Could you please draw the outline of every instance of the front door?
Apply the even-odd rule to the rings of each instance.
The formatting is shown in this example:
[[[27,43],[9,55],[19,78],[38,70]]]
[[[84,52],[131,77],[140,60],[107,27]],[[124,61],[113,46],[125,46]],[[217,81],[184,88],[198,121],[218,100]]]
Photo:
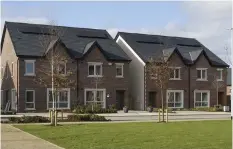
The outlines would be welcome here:
[[[124,99],[125,91],[123,90],[117,90],[116,93],[116,107],[118,110],[122,110],[124,106]]]
[[[12,111],[16,111],[17,109],[17,104],[16,91],[17,90],[13,89],[11,91],[11,109]]]
[[[224,96],[224,92],[218,92],[218,105],[224,105],[224,99],[223,101]]]
[[[149,92],[148,102],[148,106],[156,107],[156,92]]]

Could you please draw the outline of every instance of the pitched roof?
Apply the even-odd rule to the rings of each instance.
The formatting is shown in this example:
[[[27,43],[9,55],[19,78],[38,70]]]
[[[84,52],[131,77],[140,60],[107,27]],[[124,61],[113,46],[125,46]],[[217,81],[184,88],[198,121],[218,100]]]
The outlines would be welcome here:
[[[182,57],[185,64],[194,64],[195,62],[201,54],[204,54],[210,63],[210,64],[214,66],[225,67],[229,67],[229,65],[222,60],[202,44],[200,42],[193,38],[174,37],[170,36],[152,35],[147,34],[131,33],[122,32],[118,32],[117,36],[115,37],[115,41],[120,35],[129,45],[140,57],[144,62],[148,62],[149,58],[153,55],[156,60],[156,58],[161,56],[161,52],[162,53],[170,54],[175,51],[174,49],[175,47]]]
[[[56,26],[56,29],[60,30],[65,33],[63,33],[59,40],[63,44],[64,44],[68,51],[73,57],[78,58],[82,58],[83,52],[88,46],[91,42],[98,41],[98,43],[102,48],[105,53],[108,60],[113,60],[126,61],[131,60],[122,49],[115,42],[106,30],[98,29],[78,28],[72,27]],[[3,37],[5,33],[6,29],[8,29],[17,56],[43,56],[49,49],[52,46],[58,41],[54,40],[48,41],[48,49],[42,48],[41,43],[37,41],[45,36],[53,37],[53,35],[51,32],[52,26],[48,25],[32,24],[23,23],[5,22],[4,30],[2,35]],[[2,43],[3,43],[4,38],[2,37]],[[0,49],[2,50],[2,44]]]
[[[227,85],[230,86],[231,86],[232,82],[231,83],[232,79],[232,70],[233,69],[229,68],[227,70]]]

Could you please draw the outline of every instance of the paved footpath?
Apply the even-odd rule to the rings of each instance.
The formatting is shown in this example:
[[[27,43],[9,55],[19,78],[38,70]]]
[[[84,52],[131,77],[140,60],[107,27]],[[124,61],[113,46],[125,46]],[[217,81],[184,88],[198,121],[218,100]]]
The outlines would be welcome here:
[[[49,142],[32,135],[10,125],[6,124],[1,124],[1,148],[4,149],[65,149],[63,148],[62,148]]]

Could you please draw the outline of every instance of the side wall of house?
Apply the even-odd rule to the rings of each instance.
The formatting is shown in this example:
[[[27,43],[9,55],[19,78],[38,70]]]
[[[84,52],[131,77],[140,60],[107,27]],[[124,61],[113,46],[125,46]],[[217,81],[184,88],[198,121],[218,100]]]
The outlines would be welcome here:
[[[130,102],[129,91],[129,62],[109,61],[107,61],[107,60],[101,51],[97,46],[94,46],[91,50],[82,60],[78,60],[78,95],[79,99],[78,100],[79,104],[84,104],[85,99],[85,89],[105,89],[106,91],[106,107],[110,106],[111,105],[115,105],[116,107],[117,102],[118,102],[116,98],[116,91],[119,90],[124,91],[124,104],[125,106],[129,106],[131,108]],[[97,77],[88,77],[88,62],[93,62],[102,63],[102,73],[103,77],[95,78]],[[117,78],[116,75],[116,63],[122,63],[123,65],[123,78]]]
[[[3,97],[2,102],[2,107],[5,108],[5,103],[6,105],[7,100],[11,100],[11,91],[12,89],[16,89],[16,98],[17,100],[18,92],[17,82],[18,78],[18,58],[16,55],[13,44],[11,40],[10,35],[7,29],[6,30],[4,38],[3,36],[4,40],[1,56],[1,88],[3,95],[0,96]],[[13,65],[13,70],[12,67],[12,63]]]
[[[144,110],[144,94],[145,84],[144,77],[145,77],[144,70],[145,63],[137,56],[136,55],[132,48],[119,36],[116,42],[118,43],[118,44],[124,51],[132,60],[129,65],[129,73],[130,77],[129,81],[130,87],[130,92],[132,99],[133,106],[135,110]]]
[[[47,107],[47,88],[51,88],[51,81],[52,81],[49,77],[49,76],[44,79],[47,82],[48,86],[45,86],[45,84],[39,84],[39,80],[38,82],[39,77],[38,76],[44,75],[44,72],[48,73],[51,72],[49,61],[44,58],[20,58],[19,61],[19,102],[18,109],[19,107],[19,112],[23,112],[26,111],[25,106],[25,91],[28,90],[35,90],[35,111],[38,112],[42,111],[46,111]],[[77,79],[76,72],[77,68],[76,67],[76,61],[73,61],[69,56],[66,51],[66,50],[63,46],[59,45],[56,48],[57,51],[61,52],[61,55],[68,57],[68,61],[66,65],[66,68],[70,70],[75,75],[72,75],[70,79],[75,80]],[[25,60],[35,60],[35,76],[25,76]],[[73,108],[77,103],[77,96],[76,89],[70,89],[70,108]]]

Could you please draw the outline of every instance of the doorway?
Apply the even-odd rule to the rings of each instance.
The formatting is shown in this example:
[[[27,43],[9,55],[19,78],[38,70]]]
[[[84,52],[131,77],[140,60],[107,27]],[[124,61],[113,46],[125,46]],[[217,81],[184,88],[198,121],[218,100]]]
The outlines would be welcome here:
[[[156,92],[152,92],[154,91],[148,93],[148,106],[152,106],[154,109],[156,106]]]
[[[117,110],[122,110],[124,106],[124,101],[125,91],[123,90],[117,90],[116,93],[116,106]]]
[[[218,105],[224,105],[224,92],[218,92]]]

